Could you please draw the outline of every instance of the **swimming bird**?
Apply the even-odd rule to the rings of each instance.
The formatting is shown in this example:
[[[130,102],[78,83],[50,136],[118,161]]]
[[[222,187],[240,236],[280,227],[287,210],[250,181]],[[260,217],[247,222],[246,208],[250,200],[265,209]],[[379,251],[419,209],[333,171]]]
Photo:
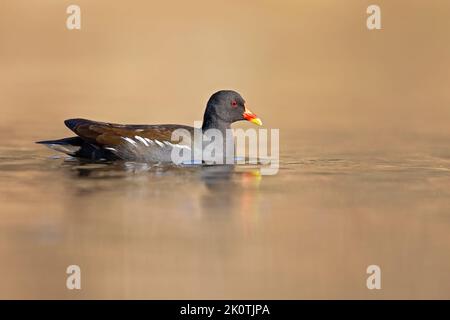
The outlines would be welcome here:
[[[173,124],[141,125],[129,125],[101,122],[78,118],[65,120],[64,124],[78,136],[55,140],[39,141],[35,143],[43,144],[50,148],[77,158],[92,160],[116,160],[154,162],[160,162],[171,161],[171,155],[173,148],[186,148],[191,149],[192,145],[173,140],[172,135],[176,129],[183,129],[193,136],[195,130],[200,130],[204,133],[211,129],[219,130],[225,137],[225,131],[231,128],[231,124],[237,121],[246,120],[258,125],[262,125],[261,120],[245,106],[245,101],[238,92],[230,90],[222,90],[213,94],[208,101],[204,113],[202,127],[198,129],[190,126]]]

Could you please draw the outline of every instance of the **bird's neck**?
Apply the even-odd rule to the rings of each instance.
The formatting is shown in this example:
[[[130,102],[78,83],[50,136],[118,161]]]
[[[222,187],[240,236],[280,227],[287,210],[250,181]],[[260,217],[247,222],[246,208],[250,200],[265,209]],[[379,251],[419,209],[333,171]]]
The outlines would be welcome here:
[[[231,128],[230,123],[225,121],[224,121],[216,116],[212,115],[205,114],[203,121],[202,128],[203,133],[209,129],[216,129],[220,131],[224,134],[226,133],[226,130]]]
[[[206,139],[203,143],[203,148],[204,148],[212,143],[215,145],[214,152],[214,160],[222,159],[223,163],[230,163],[230,158],[233,164],[234,160],[234,140],[233,136],[231,132],[227,132],[227,129],[231,129],[231,124],[223,120],[216,116],[212,116],[208,114],[205,114],[202,126],[202,133]],[[217,130],[221,133],[222,137],[220,138],[217,137]],[[217,145],[222,140],[221,144]],[[213,129],[215,130],[208,130]]]

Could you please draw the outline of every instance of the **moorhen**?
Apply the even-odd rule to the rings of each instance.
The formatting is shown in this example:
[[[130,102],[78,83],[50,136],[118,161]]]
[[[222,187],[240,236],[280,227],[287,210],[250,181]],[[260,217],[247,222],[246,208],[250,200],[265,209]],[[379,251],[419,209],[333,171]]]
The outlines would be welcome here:
[[[183,148],[191,148],[191,146],[181,145],[179,141],[172,141],[172,133],[177,129],[186,129],[192,136],[195,130],[201,130],[190,126],[170,124],[152,125],[125,125],[100,122],[77,118],[65,120],[65,125],[78,136],[55,140],[40,141],[36,143],[45,145],[50,148],[67,154],[74,157],[91,160],[115,160],[156,162],[171,161],[171,152],[174,147]],[[230,90],[222,90],[213,94],[208,101],[205,112],[201,129],[203,133],[210,129],[220,130],[225,135],[225,131],[230,128],[231,124],[237,121],[246,120],[261,126],[262,121],[245,106],[245,101],[238,92]]]

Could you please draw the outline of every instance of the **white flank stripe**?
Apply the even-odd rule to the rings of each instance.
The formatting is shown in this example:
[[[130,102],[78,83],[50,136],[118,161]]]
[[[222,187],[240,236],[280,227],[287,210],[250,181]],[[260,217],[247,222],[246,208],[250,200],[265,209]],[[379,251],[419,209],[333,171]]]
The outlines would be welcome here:
[[[156,139],[155,138],[155,143],[156,143],[161,147],[163,147],[165,145],[159,141]]]
[[[149,145],[145,139],[139,136],[135,136],[135,139],[141,142],[146,146],[148,147]]]
[[[122,137],[124,140],[130,143],[135,146],[137,146],[136,142],[132,139],[127,137]]]

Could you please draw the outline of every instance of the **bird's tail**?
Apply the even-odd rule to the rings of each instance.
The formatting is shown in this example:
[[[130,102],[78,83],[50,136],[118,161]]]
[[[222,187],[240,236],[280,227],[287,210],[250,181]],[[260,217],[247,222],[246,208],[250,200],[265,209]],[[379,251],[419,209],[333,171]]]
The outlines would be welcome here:
[[[79,151],[84,142],[80,137],[71,137],[69,138],[65,138],[57,140],[55,140],[37,141],[36,143],[45,145],[46,146],[51,149],[67,154],[73,156]]]

